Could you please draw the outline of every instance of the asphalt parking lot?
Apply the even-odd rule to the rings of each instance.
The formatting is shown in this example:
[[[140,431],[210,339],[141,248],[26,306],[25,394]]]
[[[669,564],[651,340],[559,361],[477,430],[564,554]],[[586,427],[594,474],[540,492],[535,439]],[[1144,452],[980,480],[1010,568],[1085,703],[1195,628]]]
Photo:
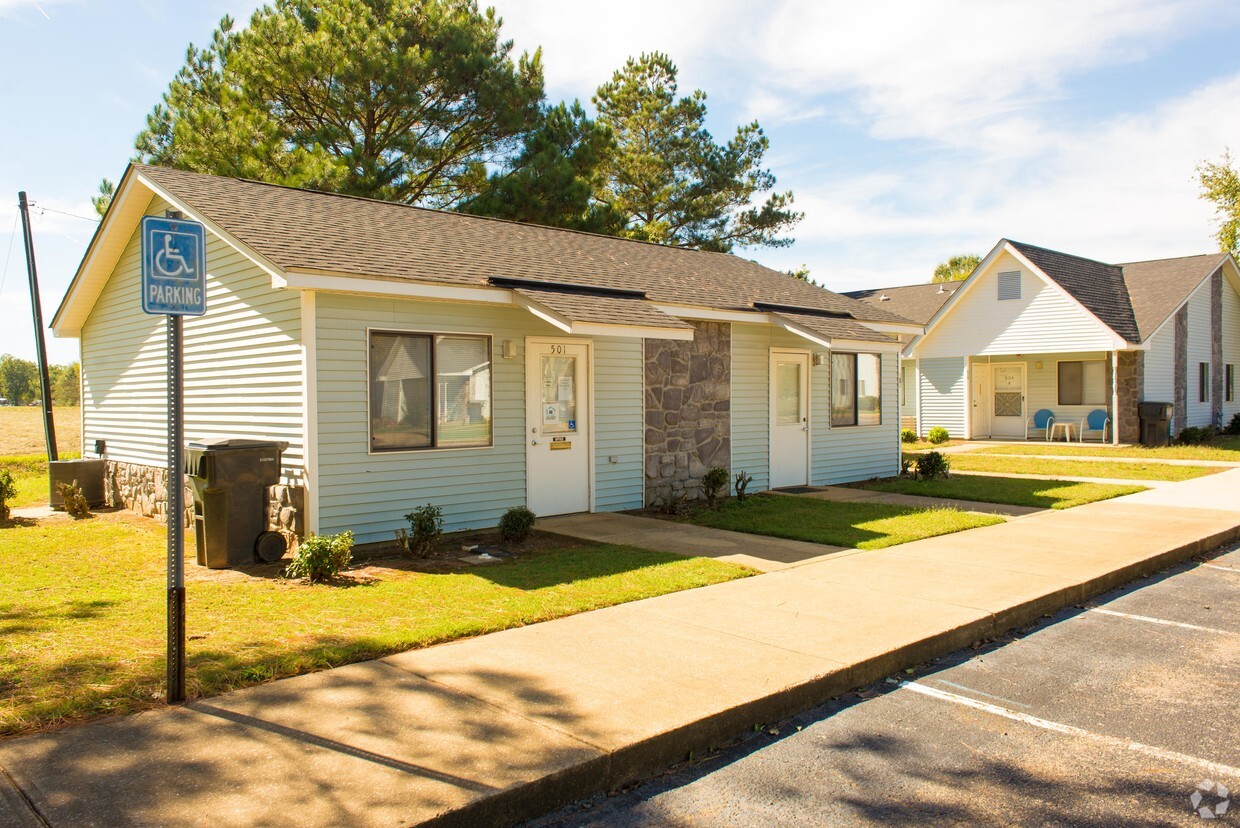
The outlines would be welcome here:
[[[1240,825],[1240,546],[1232,546],[1052,616],[1006,640],[959,652],[787,721],[763,726],[746,738],[710,756],[701,757],[617,795],[591,798],[536,821],[529,826],[784,826],[928,824],[989,824],[1093,826]]]

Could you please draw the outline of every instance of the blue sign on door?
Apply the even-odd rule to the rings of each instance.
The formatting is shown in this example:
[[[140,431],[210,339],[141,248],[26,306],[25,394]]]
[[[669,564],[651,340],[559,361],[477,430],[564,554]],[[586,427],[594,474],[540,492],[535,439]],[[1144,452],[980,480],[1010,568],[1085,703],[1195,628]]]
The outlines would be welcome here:
[[[179,219],[145,216],[141,224],[142,284],[142,306],[145,313],[163,315],[202,315],[206,314],[205,229],[201,223]]]

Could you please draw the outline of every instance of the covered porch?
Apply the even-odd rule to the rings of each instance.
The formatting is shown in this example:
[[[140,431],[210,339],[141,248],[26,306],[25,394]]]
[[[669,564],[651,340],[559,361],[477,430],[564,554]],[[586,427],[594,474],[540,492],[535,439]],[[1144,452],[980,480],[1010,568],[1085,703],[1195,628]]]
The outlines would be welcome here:
[[[1063,440],[1103,442],[1115,444],[1136,442],[1139,437],[1138,404],[1143,381],[1141,352],[1114,350],[975,356],[969,358],[966,409],[966,434],[969,439]]]

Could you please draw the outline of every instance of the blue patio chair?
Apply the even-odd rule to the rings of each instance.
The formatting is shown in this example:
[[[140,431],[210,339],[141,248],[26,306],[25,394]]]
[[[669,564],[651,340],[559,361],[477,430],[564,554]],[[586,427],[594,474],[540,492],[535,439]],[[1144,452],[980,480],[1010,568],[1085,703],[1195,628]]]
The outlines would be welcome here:
[[[1051,429],[1055,418],[1052,411],[1048,409],[1039,409],[1027,423],[1026,432],[1026,439],[1029,440],[1029,431],[1030,427],[1042,432],[1045,440],[1050,441]]]
[[[1085,433],[1087,430],[1101,433],[1101,442],[1107,442],[1110,419],[1106,410],[1102,409],[1096,409],[1089,412],[1082,420],[1080,428],[1079,442],[1083,443]]]

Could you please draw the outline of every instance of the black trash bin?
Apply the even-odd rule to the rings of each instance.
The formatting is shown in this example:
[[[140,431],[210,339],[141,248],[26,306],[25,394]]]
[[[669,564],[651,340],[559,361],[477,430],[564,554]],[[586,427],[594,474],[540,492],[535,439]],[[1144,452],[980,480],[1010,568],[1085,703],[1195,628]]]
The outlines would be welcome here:
[[[267,531],[266,510],[266,487],[279,483],[281,467],[281,454],[288,446],[287,442],[234,438],[218,438],[188,443],[186,454],[186,471],[194,490],[194,517],[198,564],[215,569],[279,560],[286,552],[286,541],[280,533]]]
[[[1138,407],[1141,433],[1141,445],[1146,446],[1166,446],[1170,444],[1170,424],[1174,406],[1170,403],[1156,402],[1141,402]]]

